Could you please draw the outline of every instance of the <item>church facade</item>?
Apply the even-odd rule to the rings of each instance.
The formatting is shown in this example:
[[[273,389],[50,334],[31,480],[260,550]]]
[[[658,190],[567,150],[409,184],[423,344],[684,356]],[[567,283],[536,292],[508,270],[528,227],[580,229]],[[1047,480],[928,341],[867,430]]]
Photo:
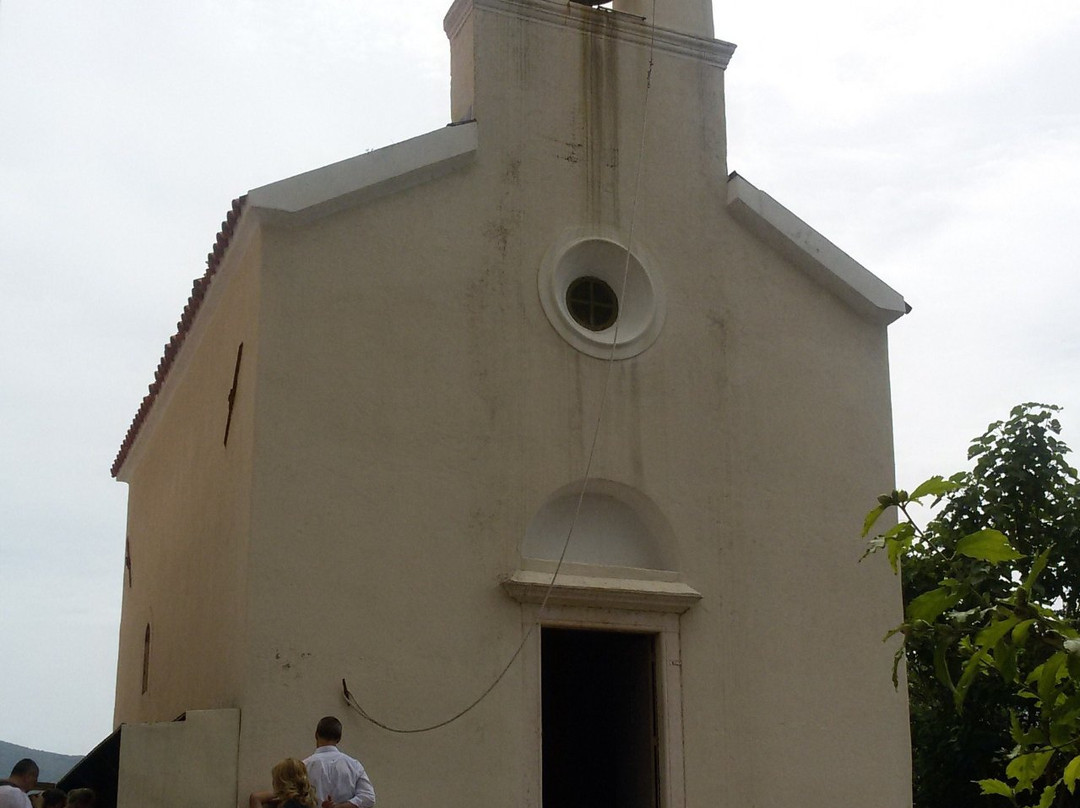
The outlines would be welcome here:
[[[444,20],[452,51],[451,125],[432,133],[253,190],[235,202],[112,471],[130,490],[115,722],[122,725],[118,805],[169,804],[168,778],[205,785],[205,805],[243,805],[281,757],[306,755],[317,718],[336,713],[346,725],[342,747],[365,762],[382,805],[636,808],[911,805],[906,701],[888,679],[893,651],[880,638],[900,617],[899,585],[885,564],[859,564],[861,515],[893,481],[887,325],[906,312],[902,297],[726,164],[723,89],[733,45],[715,39],[709,0],[616,0],[609,8],[547,0],[456,0]]]

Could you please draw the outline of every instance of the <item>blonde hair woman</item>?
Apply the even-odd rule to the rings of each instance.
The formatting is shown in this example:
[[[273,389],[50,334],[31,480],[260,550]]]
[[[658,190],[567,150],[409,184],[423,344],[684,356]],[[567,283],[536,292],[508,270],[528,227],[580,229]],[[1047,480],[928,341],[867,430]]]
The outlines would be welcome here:
[[[301,761],[294,758],[286,758],[274,766],[271,773],[273,791],[252,793],[248,804],[253,808],[268,804],[275,805],[279,808],[319,808],[315,790],[309,781],[305,764]]]

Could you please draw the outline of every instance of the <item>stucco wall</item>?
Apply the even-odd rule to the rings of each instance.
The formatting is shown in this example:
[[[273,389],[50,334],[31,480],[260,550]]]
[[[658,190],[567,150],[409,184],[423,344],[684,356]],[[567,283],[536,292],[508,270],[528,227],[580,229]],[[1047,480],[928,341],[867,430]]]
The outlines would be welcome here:
[[[474,162],[438,179],[305,223],[266,216],[237,258],[167,399],[130,460],[133,586],[125,592],[116,720],[158,720],[195,707],[241,706],[237,801],[267,783],[274,762],[309,751],[315,720],[330,713],[346,720],[343,748],[364,759],[383,805],[540,805],[537,639],[488,698],[462,720],[430,734],[389,734],[364,722],[342,704],[341,678],[375,717],[405,729],[444,720],[477,697],[507,663],[536,609],[511,600],[499,583],[522,565],[519,546],[538,508],[584,475],[606,384],[607,399],[590,476],[633,489],[663,515],[675,569],[664,572],[703,595],[682,617],[664,617],[665,664],[680,668],[664,706],[682,740],[678,766],[687,805],[852,805],[897,808],[910,804],[906,703],[888,682],[892,651],[879,638],[900,617],[899,585],[882,563],[859,564],[861,515],[893,479],[886,334],[744,230],[727,211],[723,76],[716,47],[672,34],[657,47],[639,24],[563,3],[482,2],[455,31],[455,118],[474,110],[480,141]],[[613,365],[578,351],[556,332],[540,304],[538,273],[552,249],[573,228],[627,239],[632,238],[666,296],[664,325],[651,348]],[[237,345],[245,342],[240,390],[227,452],[219,439]],[[575,607],[573,620],[648,627],[649,620]],[[150,692],[139,697],[143,627],[154,622]],[[654,63],[645,125],[645,80],[651,56]],[[544,20],[516,13],[530,4]]]
[[[258,356],[259,243],[252,229],[242,229],[199,311],[194,326],[120,475],[129,485],[127,537],[130,549],[131,573],[125,572],[114,723],[170,720],[188,709],[237,706],[243,675],[251,465],[255,379]],[[239,344],[244,346],[227,447],[223,439]],[[146,624],[152,627],[147,692],[141,692]]]
[[[189,712],[184,721],[147,724],[127,724],[122,728],[117,808],[192,808],[230,808],[236,801],[236,767],[240,714],[237,709]]]
[[[518,547],[530,519],[548,496],[583,475],[608,366],[573,349],[553,331],[538,301],[536,272],[563,230],[584,225],[628,232],[634,204],[647,45],[623,46],[508,15],[473,16],[480,147],[475,165],[450,176],[306,226],[266,231],[251,577],[275,584],[250,590],[250,659],[240,764],[241,792],[260,786],[274,760],[309,748],[312,723],[325,712],[346,719],[345,748],[364,759],[384,804],[538,804],[539,756],[533,652],[468,718],[431,734],[401,736],[378,731],[346,710],[339,695],[342,676],[373,715],[406,728],[442,720],[472,701],[505,664],[525,629],[523,611],[498,585],[519,566]],[[900,615],[897,583],[881,564],[859,564],[861,515],[892,480],[887,344],[883,326],[869,323],[743,230],[726,212],[722,71],[686,55],[657,53],[634,238],[654,259],[668,298],[665,329],[647,352],[614,366],[592,475],[632,486],[653,501],[671,522],[683,579],[704,596],[681,620],[686,796],[690,804],[835,806],[909,804],[906,704],[888,682],[892,652],[879,639]]]

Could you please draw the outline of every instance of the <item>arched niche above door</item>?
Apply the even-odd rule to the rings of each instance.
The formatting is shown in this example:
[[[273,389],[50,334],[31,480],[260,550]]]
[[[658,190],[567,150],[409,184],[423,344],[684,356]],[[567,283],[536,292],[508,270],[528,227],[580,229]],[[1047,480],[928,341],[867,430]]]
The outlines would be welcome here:
[[[548,565],[529,562],[557,562],[566,546],[564,564],[598,567],[678,572],[677,550],[669,523],[662,513],[649,498],[631,487],[609,480],[589,480],[582,494],[583,482],[571,483],[552,494],[541,506],[528,524],[521,548],[522,566],[541,570]]]

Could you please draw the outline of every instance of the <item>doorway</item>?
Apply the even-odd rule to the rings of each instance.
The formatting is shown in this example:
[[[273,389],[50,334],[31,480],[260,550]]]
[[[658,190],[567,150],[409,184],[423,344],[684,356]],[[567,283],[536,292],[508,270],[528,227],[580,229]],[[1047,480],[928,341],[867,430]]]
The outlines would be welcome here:
[[[656,688],[656,634],[543,627],[541,633],[542,762],[543,808],[659,808],[659,749]]]

